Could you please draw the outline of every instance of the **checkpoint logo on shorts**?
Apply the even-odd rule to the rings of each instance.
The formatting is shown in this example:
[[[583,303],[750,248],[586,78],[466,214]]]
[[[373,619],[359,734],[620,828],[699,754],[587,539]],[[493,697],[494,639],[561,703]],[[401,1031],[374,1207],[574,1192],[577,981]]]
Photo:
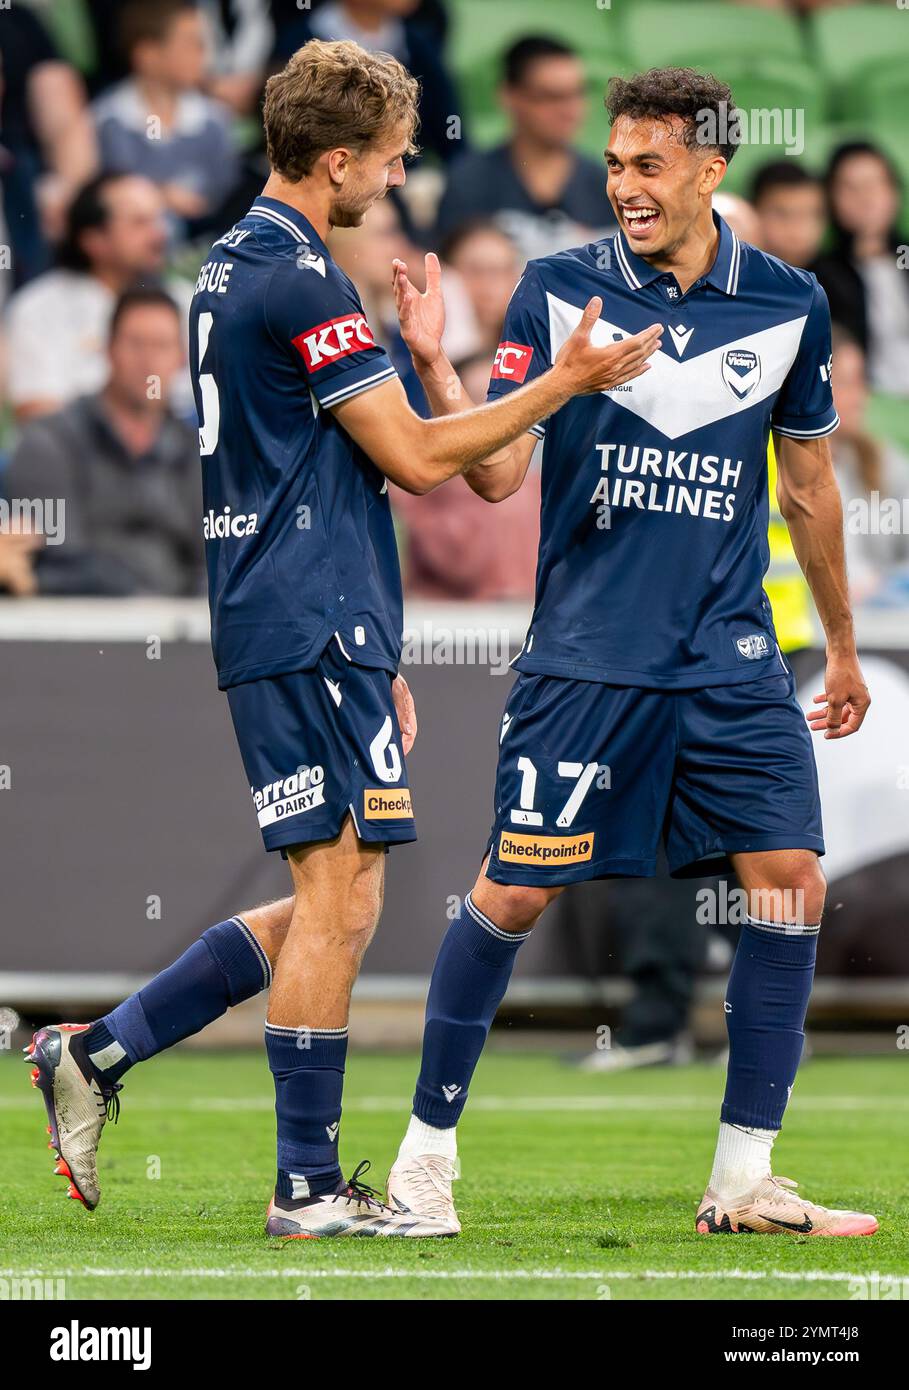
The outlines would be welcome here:
[[[491,373],[491,379],[513,380],[519,383],[524,383],[533,355],[533,347],[506,341],[500,343],[496,352]]]
[[[256,808],[258,823],[263,828],[287,818],[304,813],[324,804],[324,768],[318,765],[310,768],[301,768],[292,775],[267,785],[260,789],[250,788]]]
[[[292,339],[293,344],[303,357],[308,369],[314,371],[340,358],[375,346],[375,341],[365,316],[361,313],[353,313],[327,321]]]
[[[364,789],[363,817],[370,820],[385,819],[413,819],[411,794],[408,788],[392,789]]]
[[[539,836],[520,834],[503,830],[500,835],[497,853],[500,861],[546,867],[587,862],[593,857],[594,833],[571,836]]]

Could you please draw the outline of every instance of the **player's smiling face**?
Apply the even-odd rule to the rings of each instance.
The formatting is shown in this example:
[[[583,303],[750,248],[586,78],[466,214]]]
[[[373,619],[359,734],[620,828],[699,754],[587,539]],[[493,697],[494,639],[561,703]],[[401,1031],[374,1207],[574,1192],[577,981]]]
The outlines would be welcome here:
[[[406,178],[403,161],[408,145],[407,135],[403,126],[398,125],[358,154],[349,151],[343,166],[343,179],[338,183],[330,215],[330,225],[337,227],[355,227],[361,225],[369,208],[391,188],[403,185]]]
[[[608,197],[630,248],[644,259],[657,260],[672,256],[693,230],[721,177],[725,162],[708,149],[690,149],[684,143],[684,126],[680,117],[635,119],[621,115],[613,125],[606,154]]]

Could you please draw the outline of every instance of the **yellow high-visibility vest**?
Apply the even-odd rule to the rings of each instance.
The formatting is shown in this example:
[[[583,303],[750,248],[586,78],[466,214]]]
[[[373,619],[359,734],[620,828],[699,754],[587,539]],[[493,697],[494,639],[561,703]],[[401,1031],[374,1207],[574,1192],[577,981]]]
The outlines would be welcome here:
[[[779,510],[776,493],[777,469],[772,437],[768,445],[769,519],[768,533],[770,557],[770,565],[764,580],[764,587],[771,604],[778,641],[783,652],[810,646],[816,636],[810,592],[793,549],[787,525]]]

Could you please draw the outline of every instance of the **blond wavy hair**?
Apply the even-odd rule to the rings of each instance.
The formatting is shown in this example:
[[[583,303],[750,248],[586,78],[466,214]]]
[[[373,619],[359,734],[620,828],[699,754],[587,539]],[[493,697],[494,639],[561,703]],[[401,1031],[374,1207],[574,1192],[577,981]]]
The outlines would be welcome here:
[[[296,182],[310,174],[318,157],[325,151],[343,146],[360,151],[402,123],[406,123],[408,155],[416,153],[418,82],[392,54],[370,52],[349,41],[329,42],[313,39],[296,51],[282,70],[268,80],[265,90],[264,118],[267,152],[272,168],[285,179]]]

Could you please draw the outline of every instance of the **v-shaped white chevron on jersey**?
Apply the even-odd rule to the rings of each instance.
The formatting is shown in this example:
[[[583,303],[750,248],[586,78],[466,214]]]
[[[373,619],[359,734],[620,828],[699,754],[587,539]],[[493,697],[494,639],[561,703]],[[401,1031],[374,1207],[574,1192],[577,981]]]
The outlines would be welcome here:
[[[778,391],[795,360],[805,321],[804,316],[759,332],[737,337],[695,357],[680,362],[662,350],[650,356],[650,370],[614,392],[602,393],[652,425],[670,439],[677,439],[691,431],[745,411]],[[743,399],[737,399],[723,380],[722,365],[726,353],[732,348],[755,351],[761,362],[761,379],[754,392]],[[547,292],[552,360],[580,320],[583,310]],[[590,339],[597,345],[608,345],[617,333],[622,339],[631,336],[627,331],[601,317],[594,325]]]

